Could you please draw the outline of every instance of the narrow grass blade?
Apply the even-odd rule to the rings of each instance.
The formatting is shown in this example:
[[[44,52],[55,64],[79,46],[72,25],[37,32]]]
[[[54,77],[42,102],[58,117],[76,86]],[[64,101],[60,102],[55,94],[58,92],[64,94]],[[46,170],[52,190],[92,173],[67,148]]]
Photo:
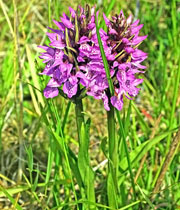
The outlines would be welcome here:
[[[166,172],[174,157],[174,156],[179,148],[180,142],[180,127],[179,129],[175,137],[176,138],[174,138],[168,153],[163,164],[159,175],[157,179],[157,181],[155,187],[153,191],[153,193],[157,193],[161,185],[164,178]]]
[[[151,132],[150,128],[149,127],[142,116],[140,112],[132,100],[132,105],[136,112],[138,116],[140,124],[141,124],[141,127],[144,132],[146,135]]]
[[[180,55],[178,58],[179,63],[178,61],[178,65],[175,78],[174,79],[175,81],[173,94],[173,98],[171,110],[169,125],[169,129],[171,129],[173,125],[173,122],[175,118],[174,117],[176,107],[177,97],[178,99],[178,94],[179,90],[178,92],[180,81]],[[168,150],[170,145],[171,135],[171,133],[168,137],[167,142],[166,153]]]
[[[17,186],[6,189],[6,192],[11,196],[13,196],[15,194],[26,191],[26,190],[30,189],[30,186],[24,185],[21,185]],[[6,196],[6,195],[2,189],[1,190],[1,185],[0,187],[0,197],[2,197]]]
[[[28,167],[30,179],[31,185],[33,181],[32,178],[33,164],[33,154],[31,144],[28,148],[25,146],[26,151],[28,159]]]
[[[51,174],[51,171],[54,158],[54,153],[52,149],[51,145],[50,145],[48,153],[48,161],[47,165],[46,176],[45,183],[48,184]]]
[[[32,191],[35,192],[38,185],[38,181],[40,172],[37,164],[36,174],[36,178],[35,176],[34,182],[32,186]]]
[[[64,134],[64,129],[67,121],[69,112],[71,105],[71,101],[69,101],[67,105],[64,117],[62,124],[62,131]]]
[[[27,81],[30,93],[34,107],[34,108],[36,112],[40,117],[41,113],[38,103],[38,102],[35,95],[34,91],[31,85],[30,86],[30,82],[27,78]]]
[[[0,191],[3,192],[4,195],[10,200],[13,205],[15,209],[19,210],[23,210],[23,208],[18,204],[17,203],[13,197],[11,196],[7,190],[0,186]]]
[[[109,172],[108,174],[107,185],[108,201],[110,206],[116,208],[117,208],[118,204],[117,199],[118,188],[117,183],[117,161],[118,163],[117,156],[118,158],[117,149],[117,142],[115,138],[115,123],[114,112],[114,108],[111,104],[110,109],[111,110],[107,113],[108,125],[109,146]],[[104,66],[106,73],[107,81],[108,79],[109,88],[111,96],[114,95],[114,89],[110,74],[109,66],[106,57],[103,47],[99,31],[98,23],[97,22],[97,18],[95,19],[96,27],[96,31],[99,45],[101,54],[103,60]]]
[[[105,15],[108,16],[112,10],[116,1],[117,0],[111,0],[108,5],[109,6],[106,5],[104,5],[108,7],[107,8],[105,12]],[[105,28],[106,24],[105,25],[105,21],[102,21],[100,25],[100,28]]]
[[[152,147],[158,143],[171,133],[176,131],[178,129],[175,129],[167,132],[164,132],[164,133],[160,135],[148,140],[139,146],[135,148],[136,149],[131,152],[130,153],[130,160],[132,166],[133,164],[133,166],[138,163],[139,160],[143,157],[145,153],[149,151]],[[119,165],[123,171],[127,170],[128,168],[128,164],[126,158],[124,158],[119,164]]]
[[[103,60],[104,66],[106,73],[106,75],[108,82],[111,95],[111,96],[114,95],[114,89],[112,81],[110,76],[110,72],[108,62],[106,58],[106,57],[103,47],[99,31],[99,27],[97,22],[97,18],[95,18],[96,27],[96,31],[98,40],[98,42],[100,49],[101,55]]]
[[[5,5],[4,4],[2,0],[0,0],[0,4],[6,19],[9,27],[10,29],[10,31],[12,35],[12,37],[14,37],[14,33],[12,25],[8,15],[6,11]]]
[[[53,132],[52,128],[50,128],[50,134],[54,136],[56,140],[57,137],[57,141],[59,139],[61,139],[61,143],[63,151],[64,159],[65,157],[65,162],[67,169],[67,171],[71,181],[71,184],[75,199],[77,202],[77,197],[75,188],[73,179],[73,175],[72,175],[70,166],[69,157],[69,151],[65,140],[64,135],[62,131],[61,119],[59,115],[58,114],[57,108],[51,100],[50,111],[55,114],[56,118],[56,122],[55,123],[56,132]],[[79,210],[79,207],[76,208]],[[61,136],[58,136],[59,135]],[[55,144],[54,145],[55,147]]]
[[[49,210],[56,210],[60,207],[71,206],[75,206],[81,203],[91,204],[92,205],[102,208],[113,210],[116,210],[113,208],[102,204],[96,203],[95,203],[85,200],[78,200],[80,201],[68,203],[62,204],[59,206],[55,207]],[[142,201],[138,200],[130,204],[120,208],[116,209],[117,210],[123,210],[130,209],[130,207],[134,206]]]
[[[154,206],[148,197],[139,186],[140,185],[137,185],[139,189],[140,192],[144,198],[151,208],[151,210],[155,210],[155,207]]]
[[[41,89],[40,86],[38,78],[36,71],[34,60],[33,60],[31,51],[28,44],[26,44],[26,51],[29,64],[30,68],[31,76],[32,74],[33,83],[36,88],[40,90]],[[41,93],[40,92],[36,90],[35,93],[36,91],[37,98],[39,102],[40,102],[43,107],[44,107],[45,103],[44,105],[44,100]]]
[[[133,176],[131,163],[128,149],[126,141],[126,136],[123,125],[121,120],[120,115],[118,110],[116,110],[116,114],[120,128],[121,134],[122,134],[122,138],[123,142],[126,155],[127,166],[130,174],[132,188],[133,190],[134,199],[136,200],[135,186],[134,182],[134,178]]]

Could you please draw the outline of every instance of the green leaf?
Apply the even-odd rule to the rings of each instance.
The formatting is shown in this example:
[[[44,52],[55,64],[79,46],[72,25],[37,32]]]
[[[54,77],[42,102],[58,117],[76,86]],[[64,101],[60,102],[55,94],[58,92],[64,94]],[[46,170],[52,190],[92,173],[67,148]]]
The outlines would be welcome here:
[[[133,166],[138,163],[138,162],[145,154],[147,152],[155,145],[158,143],[171,133],[175,131],[177,129],[173,129],[175,130],[168,131],[160,135],[148,140],[142,144],[140,146],[136,147],[136,149],[130,152],[130,161],[132,166]],[[128,165],[127,160],[125,157],[119,164],[120,168],[125,172],[128,168]]]
[[[107,184],[107,190],[108,198],[109,206],[117,208],[118,204],[116,203],[118,202],[117,199],[117,194],[115,188],[113,179],[112,174],[113,173],[109,173],[108,175]]]
[[[126,155],[126,158],[125,158],[127,165],[128,170],[129,170],[131,181],[131,183],[133,190],[134,199],[136,200],[135,186],[134,182],[134,178],[133,176],[131,163],[129,154],[128,147],[126,141],[126,135],[123,124],[122,123],[119,112],[116,108],[116,114],[120,128],[120,131],[122,135],[122,140],[123,142]]]
[[[46,185],[48,183],[51,175],[51,171],[54,158],[54,153],[50,145],[48,153],[48,160],[46,174],[46,180],[45,178]]]
[[[86,183],[85,183],[86,185],[87,197],[89,201],[94,202],[95,202],[95,198],[94,185],[94,173],[91,167],[89,166],[87,166],[86,169]],[[89,205],[89,209],[95,210],[96,209],[94,205]]]
[[[80,188],[80,190],[83,186],[82,180],[78,166],[78,162],[73,158],[70,156],[69,157],[69,161],[71,169],[75,177]]]
[[[31,144],[28,148],[26,147],[25,147],[28,158],[28,167],[31,172],[33,171],[33,155],[32,148]]]
[[[87,197],[88,200],[92,202],[95,202],[94,182],[94,173],[90,165],[88,150],[89,148],[89,134],[90,122],[90,118],[89,118],[86,123],[82,123],[81,128],[80,140],[79,145],[78,161],[78,165],[80,173],[83,183]],[[88,209],[96,209],[95,206],[90,205],[89,204]]]
[[[108,158],[107,150],[106,146],[107,148],[107,137],[105,137],[101,140],[101,144],[100,147],[102,151],[106,158]]]
[[[36,176],[34,182],[32,186],[32,190],[34,193],[36,189],[38,184],[39,174],[40,172],[38,166],[37,167],[36,172]]]
[[[78,166],[78,161],[77,163],[76,157],[73,152],[69,149],[68,158],[70,167],[73,173],[73,174],[75,177],[80,188],[83,186],[82,181],[82,180]],[[54,138],[56,141],[56,146],[58,149],[58,151],[59,149],[64,156],[65,156],[65,153],[63,147],[63,139],[56,133],[52,131],[50,131],[54,137]]]
[[[71,105],[71,101],[69,101],[67,105],[64,117],[62,124],[62,132],[64,133],[65,126],[67,122],[69,112]]]
[[[6,189],[6,191],[11,197],[13,195],[27,190],[30,189],[30,186],[26,185],[20,185],[18,186]],[[0,197],[3,197],[5,195],[6,197],[6,195],[3,190],[4,188],[3,189],[0,185]]]

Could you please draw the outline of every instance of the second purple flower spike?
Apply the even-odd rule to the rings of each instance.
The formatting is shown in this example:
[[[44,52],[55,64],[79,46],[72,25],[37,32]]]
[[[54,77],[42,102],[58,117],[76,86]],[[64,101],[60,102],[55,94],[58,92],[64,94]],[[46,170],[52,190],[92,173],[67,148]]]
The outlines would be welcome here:
[[[134,75],[145,72],[141,71],[147,67],[140,63],[147,58],[147,54],[137,48],[147,36],[139,36],[139,31],[143,26],[142,24],[138,25],[139,23],[139,19],[132,23],[132,16],[130,16],[126,19],[122,11],[121,10],[120,14],[115,16],[110,21],[104,14],[104,19],[107,26],[107,33],[103,32],[100,28],[102,42],[106,56],[109,66],[111,77],[113,84],[115,92],[114,96],[110,96],[109,91],[107,87],[108,86],[106,77],[102,73],[93,83],[93,87],[89,93],[90,95],[94,95],[95,99],[97,96],[105,101],[104,106],[106,110],[109,110],[109,103],[110,103],[119,110],[121,110],[123,106],[123,96],[125,96],[129,99],[133,99],[133,97],[137,95],[140,89],[136,86],[143,82],[143,79],[139,79]],[[106,71],[103,67],[103,73]]]

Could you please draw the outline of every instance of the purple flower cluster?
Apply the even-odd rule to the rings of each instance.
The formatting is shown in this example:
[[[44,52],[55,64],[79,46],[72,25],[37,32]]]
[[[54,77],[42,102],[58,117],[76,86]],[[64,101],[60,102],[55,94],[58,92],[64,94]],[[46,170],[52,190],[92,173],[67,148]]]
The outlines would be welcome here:
[[[139,25],[139,19],[132,24],[132,16],[130,16],[126,19],[121,10],[120,15],[113,16],[111,21],[104,14],[104,19],[107,26],[107,33],[100,28],[100,34],[106,56],[109,66],[111,78],[114,86],[114,96],[110,96],[109,87],[102,59],[96,33],[95,16],[95,8],[90,9],[88,5],[85,10],[80,5],[76,11],[69,7],[71,17],[69,18],[65,13],[61,19],[60,23],[54,20],[59,29],[49,29],[54,33],[47,33],[50,40],[50,46],[39,46],[47,52],[42,52],[40,58],[44,59],[46,66],[42,74],[52,77],[44,90],[44,94],[46,98],[53,98],[59,94],[58,88],[63,85],[63,92],[70,98],[78,96],[82,87],[86,88],[86,94],[92,96],[96,99],[103,99],[105,110],[110,110],[109,104],[111,104],[119,110],[121,110],[123,106],[123,97],[124,95],[129,99],[137,95],[140,89],[136,87],[136,86],[144,81],[135,77],[135,74],[144,72],[139,70],[147,68],[140,63],[147,58],[147,54],[138,49],[139,44],[148,36],[139,36],[139,31],[143,25]]]

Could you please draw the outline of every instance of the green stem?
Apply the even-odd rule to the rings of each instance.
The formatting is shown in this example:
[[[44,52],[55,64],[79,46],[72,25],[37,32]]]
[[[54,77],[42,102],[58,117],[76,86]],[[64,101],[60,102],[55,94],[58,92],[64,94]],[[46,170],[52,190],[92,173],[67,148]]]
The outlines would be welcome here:
[[[117,145],[115,137],[115,123],[114,108],[112,105],[110,108],[110,111],[107,112],[108,124],[108,129],[109,145],[109,157],[113,165],[113,167],[114,169],[117,164]]]
[[[116,114],[117,118],[120,128],[120,129],[122,133],[122,138],[125,150],[127,160],[128,164],[128,168],[130,173],[131,182],[133,190],[134,200],[136,200],[136,193],[135,188],[134,179],[132,171],[130,158],[128,148],[126,141],[126,137],[123,125],[119,114],[118,110],[116,110]]]
[[[90,165],[90,161],[88,152],[89,146],[89,129],[90,123],[89,119],[85,124],[84,118],[82,100],[80,99],[76,99],[75,101],[75,105],[76,119],[77,127],[79,142],[78,162],[78,166],[80,175],[83,183],[83,187],[81,189],[80,187],[81,194],[83,199],[88,199],[88,201],[93,202],[95,202],[94,182],[94,173]],[[83,209],[96,210],[96,208],[94,205],[88,204],[83,204],[82,210]]]
[[[77,128],[79,143],[80,141],[81,128],[83,121],[84,123],[84,116],[82,112],[83,112],[83,107],[82,100],[80,99],[78,100],[75,101],[75,106],[76,120]]]
[[[117,195],[118,191],[117,180],[117,174],[118,164],[117,166],[118,160],[117,162],[118,158],[117,142],[115,136],[115,123],[114,108],[111,104],[110,107],[110,111],[107,112],[108,130],[109,149],[109,161],[108,168],[109,166],[108,179],[107,189],[108,191],[108,199],[110,207],[116,208],[118,207],[117,202]]]
[[[83,112],[83,107],[82,100],[80,99],[75,99],[75,107],[76,121],[77,129],[79,144],[79,151],[78,156],[79,156],[81,144],[81,129],[82,125],[84,122],[84,116],[82,112]],[[80,187],[81,194],[84,199],[85,194],[84,187],[82,187],[81,189]],[[79,168],[80,167],[78,162],[78,169],[84,186],[84,182],[81,171]]]

